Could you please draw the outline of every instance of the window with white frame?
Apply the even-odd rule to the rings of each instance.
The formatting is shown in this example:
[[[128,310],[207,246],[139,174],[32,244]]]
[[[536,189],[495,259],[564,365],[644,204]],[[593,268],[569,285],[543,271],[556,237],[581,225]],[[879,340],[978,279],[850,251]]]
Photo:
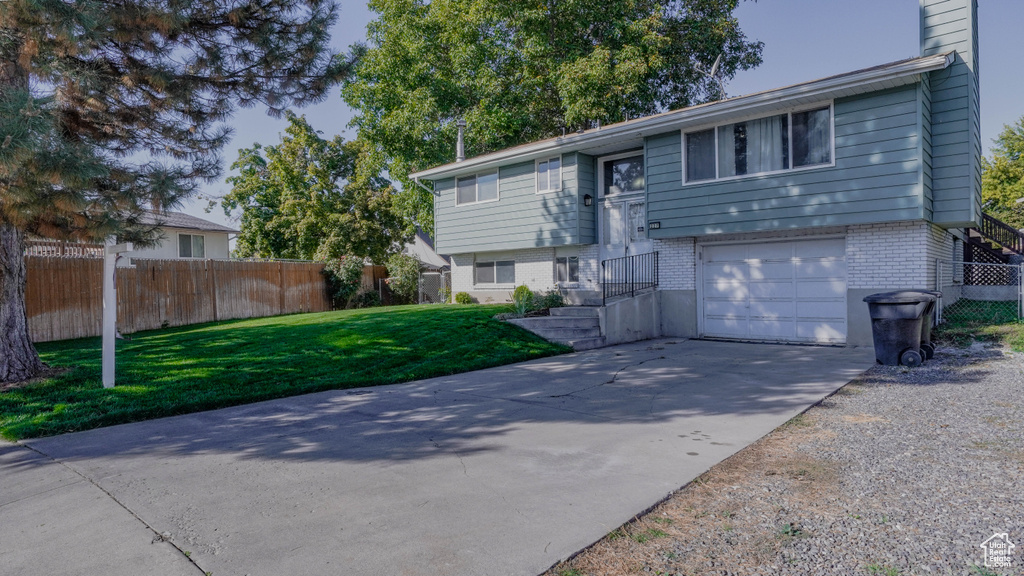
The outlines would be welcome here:
[[[469,204],[481,202],[496,201],[499,199],[498,183],[498,171],[496,170],[463,177],[457,178],[456,182],[457,196],[456,200],[458,205]]]
[[[574,283],[579,282],[579,256],[567,256],[565,257],[556,257],[555,262],[555,273],[556,282],[563,283]]]
[[[813,109],[757,118],[684,134],[685,182],[693,182],[775,172],[831,164],[833,159],[832,109],[831,105]]]
[[[561,160],[560,156],[542,160],[538,160],[536,164],[537,192],[540,193],[559,190],[561,186],[561,176],[560,172]]]
[[[475,265],[475,284],[515,284],[515,262],[510,260],[508,261],[500,261],[478,262]]]
[[[205,237],[202,235],[188,234],[178,234],[179,247],[178,254],[180,258],[205,258]]]

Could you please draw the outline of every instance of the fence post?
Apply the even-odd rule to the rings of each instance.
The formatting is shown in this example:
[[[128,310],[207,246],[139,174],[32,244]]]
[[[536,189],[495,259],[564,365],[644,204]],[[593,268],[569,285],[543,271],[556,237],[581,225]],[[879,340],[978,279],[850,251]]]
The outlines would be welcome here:
[[[1023,315],[1024,317],[1024,285],[1021,281],[1021,274],[1024,273],[1024,263],[1017,265],[1017,320],[1020,320]]]

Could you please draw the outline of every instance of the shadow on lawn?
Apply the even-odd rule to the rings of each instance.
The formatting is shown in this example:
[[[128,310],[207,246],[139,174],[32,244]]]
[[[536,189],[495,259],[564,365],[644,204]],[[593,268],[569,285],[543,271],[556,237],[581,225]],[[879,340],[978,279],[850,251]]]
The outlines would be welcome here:
[[[188,413],[326,390],[380,385],[445,375],[547,356],[564,350],[518,328],[492,320],[490,309],[411,308],[307,315],[162,330],[138,334],[132,340],[119,343],[117,387],[105,391],[100,385],[99,339],[41,345],[46,360],[58,366],[76,366],[72,371],[60,377],[0,395],[0,410],[7,433],[23,437],[40,436]]]
[[[682,416],[789,414],[812,403],[861,373],[869,365],[864,352],[841,349],[690,341],[677,343],[659,341],[594,352],[539,360],[472,373],[384,387],[341,390],[56,437],[30,442],[46,453],[64,459],[146,455],[171,458],[214,453],[231,454],[238,458],[307,461],[399,461],[455,454],[462,455],[505,449],[504,436],[519,433],[523,424],[638,424],[662,422]],[[557,444],[558,429],[550,428],[551,437],[538,438],[537,442]],[[691,434],[696,431],[679,429],[678,434]],[[708,437],[707,442],[727,441]],[[972,374],[979,381],[985,374]]]

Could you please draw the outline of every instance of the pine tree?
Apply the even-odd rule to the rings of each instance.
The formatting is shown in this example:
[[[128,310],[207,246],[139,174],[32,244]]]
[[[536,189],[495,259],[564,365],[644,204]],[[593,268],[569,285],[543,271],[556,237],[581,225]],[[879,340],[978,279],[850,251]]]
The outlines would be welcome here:
[[[150,206],[174,207],[197,191],[199,184],[219,176],[219,151],[230,134],[223,124],[236,106],[264,105],[277,116],[288,106],[317,101],[345,75],[353,62],[329,51],[329,28],[338,15],[334,0],[3,0],[0,4],[0,383],[31,378],[45,370],[27,334],[24,249],[27,234],[58,238],[96,240],[115,235],[121,241],[152,242],[157,228],[141,224],[141,214]]]

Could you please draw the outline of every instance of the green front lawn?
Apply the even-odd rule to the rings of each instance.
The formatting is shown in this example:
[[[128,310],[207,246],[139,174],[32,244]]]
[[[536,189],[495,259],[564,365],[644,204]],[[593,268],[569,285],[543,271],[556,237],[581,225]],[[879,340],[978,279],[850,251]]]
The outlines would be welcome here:
[[[0,434],[9,439],[37,437],[205,410],[325,390],[388,384],[464,372],[567,352],[568,348],[543,340],[515,326],[491,319],[494,314],[508,310],[508,306],[449,306],[433,305],[366,309],[232,321],[138,333],[118,344],[116,388],[103,390],[100,381],[100,338],[38,344],[42,359],[53,367],[68,367],[66,374],[0,393]]]

